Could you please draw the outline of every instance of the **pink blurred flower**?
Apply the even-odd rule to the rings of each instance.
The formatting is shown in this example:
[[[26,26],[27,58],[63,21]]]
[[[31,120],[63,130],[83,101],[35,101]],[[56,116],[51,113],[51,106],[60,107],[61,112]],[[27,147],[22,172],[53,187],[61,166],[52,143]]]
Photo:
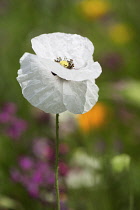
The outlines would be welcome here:
[[[40,139],[36,139],[33,144],[33,151],[35,155],[39,158],[50,160],[53,160],[54,158],[54,152],[53,148],[49,145],[48,140],[49,139],[41,138]]]
[[[59,147],[59,150],[60,154],[65,154],[69,152],[69,148],[67,144],[65,143],[61,143]]]
[[[60,175],[64,176],[67,175],[67,174],[69,170],[68,164],[67,166],[64,162],[60,162],[59,165],[59,171]]]

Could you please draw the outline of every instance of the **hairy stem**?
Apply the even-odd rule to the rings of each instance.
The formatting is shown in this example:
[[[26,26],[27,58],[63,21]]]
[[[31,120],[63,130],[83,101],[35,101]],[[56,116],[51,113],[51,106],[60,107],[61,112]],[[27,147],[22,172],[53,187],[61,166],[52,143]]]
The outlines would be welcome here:
[[[58,172],[59,168],[58,164],[59,162],[59,114],[56,114],[56,134],[55,149],[55,181],[56,197],[56,204],[57,208],[55,209],[60,210],[60,204],[59,189],[59,182],[58,178],[59,176]]]

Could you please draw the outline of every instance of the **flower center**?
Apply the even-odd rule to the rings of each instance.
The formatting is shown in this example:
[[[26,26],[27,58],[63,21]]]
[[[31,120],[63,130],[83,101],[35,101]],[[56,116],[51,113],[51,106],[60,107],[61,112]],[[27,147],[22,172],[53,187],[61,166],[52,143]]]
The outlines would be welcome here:
[[[65,56],[63,60],[61,59],[63,58],[59,57],[55,60],[54,61],[59,63],[61,65],[66,68],[71,69],[74,67],[74,64],[72,59],[68,60]]]
[[[68,68],[69,64],[67,61],[63,60],[59,62],[60,64],[61,65],[67,68]]]

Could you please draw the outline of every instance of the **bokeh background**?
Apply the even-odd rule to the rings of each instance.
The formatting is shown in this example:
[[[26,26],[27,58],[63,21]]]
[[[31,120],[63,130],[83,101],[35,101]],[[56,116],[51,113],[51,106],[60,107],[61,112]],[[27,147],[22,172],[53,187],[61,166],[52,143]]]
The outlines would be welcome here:
[[[19,60],[24,52],[32,52],[30,40],[34,37],[41,34],[55,32],[76,33],[89,38],[93,43],[95,47],[94,60],[100,62],[103,72],[96,82],[100,89],[99,96],[99,100],[95,107],[89,112],[83,115],[73,115],[66,112],[60,116],[60,165],[59,163],[61,208],[63,210],[140,210],[140,120],[139,116],[140,112],[140,85],[139,81],[140,53],[140,30],[139,26],[140,14],[140,1],[136,0],[40,0],[0,0],[0,119],[0,210],[50,210],[55,209],[54,180],[54,162],[55,116],[44,113],[30,105],[23,97],[19,86],[16,80],[17,72],[19,68]]]

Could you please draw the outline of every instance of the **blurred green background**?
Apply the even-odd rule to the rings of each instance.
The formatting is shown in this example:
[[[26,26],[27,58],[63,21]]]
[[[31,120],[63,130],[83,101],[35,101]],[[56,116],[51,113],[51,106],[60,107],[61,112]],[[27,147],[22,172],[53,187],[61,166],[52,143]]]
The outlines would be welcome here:
[[[34,37],[44,33],[60,32],[69,33],[75,33],[87,37],[93,42],[95,49],[93,58],[101,64],[103,70],[102,74],[96,81],[100,89],[99,96],[99,101],[89,113],[82,115],[71,115],[67,113],[60,115],[60,134],[61,138],[60,151],[60,184],[61,210],[69,210],[136,210],[140,209],[140,117],[140,93],[139,72],[140,60],[139,56],[140,52],[140,30],[139,26],[140,14],[140,1],[134,0],[53,0],[0,0],[0,85],[0,204],[0,210],[50,210],[55,209],[54,182],[54,145],[55,131],[54,116],[42,112],[31,106],[22,96],[20,87],[16,80],[17,72],[19,68],[19,58],[26,52],[32,52],[30,40]]]

